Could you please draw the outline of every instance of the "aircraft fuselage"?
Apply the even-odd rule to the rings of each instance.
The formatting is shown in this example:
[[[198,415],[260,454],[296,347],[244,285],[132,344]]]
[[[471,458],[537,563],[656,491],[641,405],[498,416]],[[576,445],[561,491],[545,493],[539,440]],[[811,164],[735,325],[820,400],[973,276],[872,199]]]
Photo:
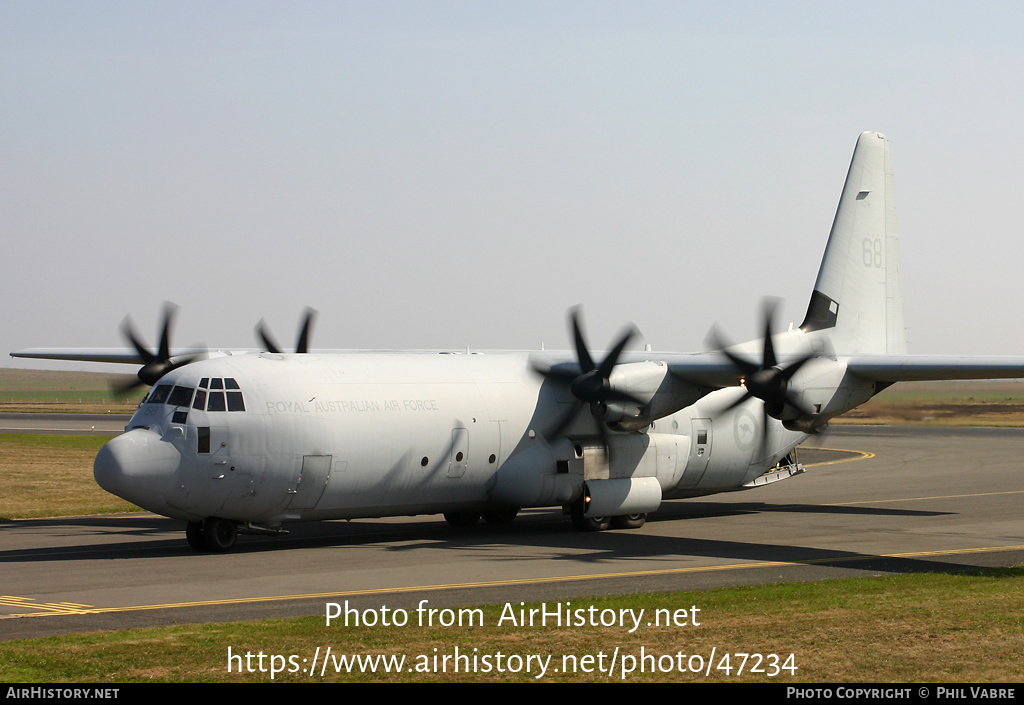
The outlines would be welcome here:
[[[721,413],[742,391],[736,388],[710,394],[694,405],[658,420],[640,432],[609,433],[607,458],[589,414],[584,412],[561,436],[550,443],[543,436],[572,400],[563,391],[545,383],[531,368],[530,353],[359,353],[334,355],[261,353],[222,357],[196,362],[164,376],[134,414],[125,434],[108,444],[96,459],[95,478],[105,489],[156,513],[193,522],[212,516],[273,528],[289,521],[482,511],[511,507],[568,505],[580,498],[585,484],[634,495],[623,507],[653,511],[662,498],[687,497],[741,488],[774,465],[805,437],[769,419],[768,443],[760,441],[763,419],[752,403]]]

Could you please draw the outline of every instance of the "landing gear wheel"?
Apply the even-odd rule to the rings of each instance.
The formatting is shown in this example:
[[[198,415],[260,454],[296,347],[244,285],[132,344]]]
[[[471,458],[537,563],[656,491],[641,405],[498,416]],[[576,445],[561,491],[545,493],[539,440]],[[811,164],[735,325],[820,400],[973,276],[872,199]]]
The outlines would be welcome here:
[[[188,522],[186,529],[186,538],[190,547],[197,551],[205,551],[206,547],[203,522]]]
[[[515,519],[519,511],[519,507],[511,507],[507,508],[484,511],[482,517],[486,523],[496,525],[507,525],[512,523]]]
[[[237,538],[238,532],[237,523],[233,521],[214,517],[209,517],[203,523],[203,533],[207,550],[218,552],[225,552],[232,548]]]
[[[585,517],[585,510],[586,506],[582,499],[575,501],[571,507],[571,518],[573,524],[577,531],[586,532],[603,531],[609,528],[611,521],[611,517]]]
[[[647,513],[623,515],[612,517],[611,524],[611,529],[637,529],[642,527],[646,521]]]
[[[443,515],[447,523],[453,527],[464,528],[475,526],[478,522],[480,518],[480,513],[468,512],[448,512]]]

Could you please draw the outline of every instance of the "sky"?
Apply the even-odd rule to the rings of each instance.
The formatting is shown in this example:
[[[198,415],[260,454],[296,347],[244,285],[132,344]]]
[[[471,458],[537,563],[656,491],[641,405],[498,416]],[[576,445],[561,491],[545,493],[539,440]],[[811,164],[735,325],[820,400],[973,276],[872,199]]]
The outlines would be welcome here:
[[[581,304],[592,349],[606,349],[626,323],[634,323],[654,350],[700,351],[713,324],[732,341],[758,337],[762,296],[780,297],[779,327],[802,320],[856,139],[865,130],[883,131],[892,143],[909,351],[924,354],[1024,354],[1024,303],[1020,298],[1024,235],[1015,213],[1024,193],[1024,42],[1023,3],[574,1],[84,2],[0,0],[0,366],[40,367],[5,354],[24,347],[118,347],[126,315],[154,347],[165,301],[179,305],[172,344],[233,348],[256,347],[253,329],[262,317],[284,345],[294,339],[305,306],[319,311],[312,347],[356,349],[568,349],[568,308]]]

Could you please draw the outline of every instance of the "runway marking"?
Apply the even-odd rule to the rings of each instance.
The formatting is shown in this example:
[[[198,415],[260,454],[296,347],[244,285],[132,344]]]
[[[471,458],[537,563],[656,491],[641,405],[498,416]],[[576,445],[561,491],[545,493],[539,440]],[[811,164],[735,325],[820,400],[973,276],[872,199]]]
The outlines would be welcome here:
[[[36,603],[34,598],[0,595],[0,606],[4,606],[29,609],[35,608],[45,610],[38,615],[75,614],[85,614],[91,610],[91,606],[78,603],[63,602],[49,603]],[[8,617],[21,616],[33,616],[31,615],[7,615]]]
[[[835,460],[806,464],[804,466],[805,468],[818,467],[874,458],[876,454],[871,452],[848,449],[830,448],[815,448],[807,447],[806,451],[820,451],[850,453],[856,457],[843,458]]]
[[[31,598],[0,596],[0,604],[29,608],[42,608],[43,611],[9,615],[0,618],[17,618],[116,613],[194,607],[347,597],[490,587],[568,582],[629,577],[643,577],[775,567],[837,563],[899,558],[903,559],[1024,550],[1024,544],[1018,545],[886,554],[863,554],[796,561],[768,561],[682,568],[659,569],[525,579],[502,580],[342,591],[289,595],[211,600],[145,605],[100,608],[72,603],[58,603],[34,604]]]

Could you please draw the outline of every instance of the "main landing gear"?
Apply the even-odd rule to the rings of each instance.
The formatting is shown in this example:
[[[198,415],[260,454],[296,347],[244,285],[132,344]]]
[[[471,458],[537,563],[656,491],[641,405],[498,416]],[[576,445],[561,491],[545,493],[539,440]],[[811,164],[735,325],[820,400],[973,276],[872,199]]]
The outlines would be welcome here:
[[[238,533],[238,523],[231,520],[214,517],[209,517],[200,522],[189,522],[186,528],[186,537],[190,546],[197,551],[222,552],[230,550],[235,543]]]
[[[574,527],[579,531],[586,532],[603,531],[609,529],[639,529],[646,523],[647,514],[643,513],[608,517],[586,517],[586,504],[584,499],[580,498],[570,506],[569,511]]]

